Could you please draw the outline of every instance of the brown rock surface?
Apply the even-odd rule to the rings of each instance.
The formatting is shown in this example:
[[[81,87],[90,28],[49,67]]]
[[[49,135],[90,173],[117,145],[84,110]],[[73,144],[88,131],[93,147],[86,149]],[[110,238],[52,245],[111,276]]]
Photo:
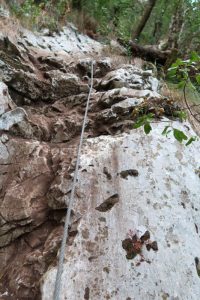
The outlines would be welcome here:
[[[40,299],[40,279],[50,266],[55,265],[57,253],[61,241],[63,219],[68,203],[75,165],[76,154],[85,106],[89,89],[87,76],[91,74],[88,60],[69,59],[69,55],[61,55],[48,49],[42,52],[40,47],[34,44],[28,45],[28,37],[16,39],[5,34],[0,37],[0,200],[0,295],[1,299],[25,300]],[[92,92],[90,109],[86,129],[86,137],[95,137],[101,134],[113,134],[124,131],[132,126],[131,110],[134,105],[143,101],[143,97],[159,96],[155,91],[134,89],[135,78],[139,79],[140,89],[148,82],[148,76],[142,79],[142,70],[139,71],[140,75],[136,74],[131,66],[121,67],[117,74],[118,82],[122,83],[120,88],[116,88],[115,72],[109,59],[97,59],[95,66],[96,85]],[[77,228],[81,215],[86,208],[84,203],[80,203],[76,211],[73,211],[69,242],[71,244],[77,232]],[[116,106],[112,105],[134,97],[134,104],[126,103]],[[77,202],[81,197],[81,190],[77,189],[76,194]],[[111,74],[105,75],[112,70]]]

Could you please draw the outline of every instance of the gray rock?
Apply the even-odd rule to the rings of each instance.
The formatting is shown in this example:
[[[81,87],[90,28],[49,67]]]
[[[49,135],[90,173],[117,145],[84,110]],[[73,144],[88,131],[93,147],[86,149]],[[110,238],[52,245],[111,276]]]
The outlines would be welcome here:
[[[22,43],[26,46],[38,48],[43,49],[49,51],[49,48],[53,52],[58,52],[65,51],[68,53],[73,53],[73,55],[80,54],[80,53],[84,54],[84,52],[91,53],[94,51],[100,53],[103,47],[99,42],[95,41],[87,36],[79,33],[75,27],[68,23],[68,26],[64,27],[60,33],[55,33],[47,35],[47,32],[39,33],[34,33],[28,30],[23,30],[23,38]]]
[[[99,60],[98,59],[98,64],[104,67],[105,69],[110,70],[112,67],[112,62],[111,58],[107,57],[103,58]]]
[[[9,95],[7,86],[2,82],[0,82],[0,117],[3,114],[7,111],[15,107],[14,103],[10,97]]]
[[[2,143],[6,143],[9,139],[9,138],[6,134],[2,134],[0,138],[0,139]]]
[[[89,90],[88,84],[85,84],[81,82],[77,75],[69,73],[63,73],[58,70],[51,70],[53,71],[46,72],[46,76],[51,79],[52,87],[52,91],[53,95],[56,95],[56,97],[62,97],[83,92],[88,92]]]
[[[117,122],[119,119],[118,115],[111,109],[106,109],[101,112],[97,114],[95,121],[97,124],[101,124],[108,123]]]
[[[39,78],[34,74],[20,70],[13,69],[8,80],[4,80],[8,86],[14,89],[17,93],[34,101],[42,100],[46,101],[50,99],[51,99],[53,93],[52,92],[52,88],[51,83],[46,80]]]
[[[27,115],[26,114],[25,110],[22,108],[21,108],[18,107],[13,110],[7,112],[3,114],[0,118],[0,130],[3,130],[8,131],[15,125],[20,123],[25,120]]]
[[[50,70],[54,69],[58,69],[61,70],[62,68],[63,72],[67,66],[67,64],[64,58],[57,57],[51,56],[47,56],[47,58],[44,54],[44,56],[40,56],[38,59],[40,62],[41,63],[45,65],[43,68],[43,69],[48,68]]]
[[[151,70],[146,70],[142,72],[143,77],[148,77],[153,75],[153,71]]]
[[[93,72],[95,77],[101,77],[105,75],[108,71],[110,71],[112,66],[110,58],[107,57],[99,60],[95,60],[91,58],[87,58],[81,59],[78,61],[77,67],[85,74],[89,74],[90,76],[91,70],[91,64],[93,60]]]
[[[95,58],[95,88],[92,92],[84,143],[82,150],[66,254],[61,292],[63,299],[92,299],[97,300],[108,299],[117,300],[134,298],[154,300],[167,298],[174,299],[196,299],[200,294],[200,289],[196,266],[199,244],[198,229],[200,225],[199,216],[200,205],[199,200],[200,189],[199,182],[199,140],[188,147],[179,144],[171,135],[166,139],[161,133],[167,123],[153,123],[153,132],[146,136],[142,129],[133,130],[133,121],[131,111],[134,107],[150,97],[160,98],[158,83],[149,71],[144,71],[132,65],[121,66],[111,72],[112,66],[108,58],[96,59],[103,46],[79,33],[76,28],[69,26],[59,33],[37,34],[13,27],[13,34],[7,39],[1,27],[0,40],[1,55],[0,68],[0,77],[10,88],[12,98],[21,108],[14,105],[4,84],[0,84],[0,263],[1,282],[0,287],[0,298],[27,299],[52,299],[56,267],[56,260],[63,231],[62,223],[69,204],[80,132],[88,93],[89,73],[87,78],[77,68],[77,61],[82,58],[86,74],[90,72],[90,61],[84,60],[83,54]],[[139,254],[133,259],[123,246],[128,234],[132,234],[130,229],[141,239],[147,231],[155,247],[148,250],[144,244],[140,245],[143,260]],[[169,120],[171,125],[184,131],[189,136],[195,135],[189,124],[183,124]]]
[[[4,146],[4,141],[1,140],[0,143],[0,164],[3,165],[9,163],[9,153],[7,148],[5,144]]]
[[[154,92],[159,92],[159,88],[160,84],[157,78],[151,76],[148,78],[148,82],[149,82],[151,86],[151,90]]]
[[[145,100],[142,98],[128,98],[118,103],[111,106],[112,111],[119,114],[126,114],[130,112],[134,107],[142,103]]]
[[[7,10],[2,6],[0,6],[0,17],[7,18],[9,18],[10,14],[9,10]]]
[[[141,89],[144,83],[141,74],[140,76],[141,70],[131,65],[127,65],[123,67],[114,71],[109,72],[102,80],[100,86],[103,88],[113,88],[130,87],[132,84],[132,87],[136,84],[140,86]]]
[[[199,278],[196,271],[195,258],[199,250],[199,238],[195,228],[200,228],[200,221],[199,217],[200,205],[199,199],[200,191],[199,177],[195,174],[194,170],[199,163],[199,143],[192,145],[190,149],[181,145],[170,136],[168,140],[160,134],[165,125],[161,123],[154,126],[153,134],[147,136],[143,133],[143,129],[133,130],[128,134],[113,137],[106,136],[88,140],[81,158],[81,168],[88,172],[80,172],[78,187],[81,196],[74,201],[73,210],[82,215],[73,244],[68,245],[65,253],[66,259],[63,269],[61,291],[62,298],[73,300],[78,299],[83,299],[88,292],[90,299],[100,300],[108,298],[114,300],[129,299],[140,299],[157,300],[169,295],[170,299],[189,299],[196,300],[200,292]],[[139,255],[129,261],[126,257],[126,252],[122,247],[122,242],[130,231],[140,237],[148,230],[151,241],[157,241],[158,251],[147,251],[146,246],[142,246],[143,261]],[[42,300],[52,300],[57,267],[53,267],[44,275],[41,286]],[[138,176],[128,176],[126,181],[120,177],[119,172],[135,168],[139,172]],[[112,209],[96,210],[114,195],[118,195],[118,201],[112,202]],[[108,180],[103,171],[104,165],[112,177]],[[174,121],[173,126],[184,130],[184,126]],[[186,204],[184,209],[181,203]],[[191,130],[191,136],[195,133]]]
[[[102,95],[98,101],[98,104],[104,107],[111,107],[112,105],[128,98],[139,98],[137,99],[144,98],[149,98],[153,97],[158,98],[162,97],[156,92],[154,92],[150,90],[139,90],[127,88],[123,87],[123,88],[114,89],[110,90]]]
[[[93,60],[93,65],[95,69],[96,64],[96,60],[94,60],[91,58],[83,58],[85,59],[80,59],[78,62],[77,66],[83,70],[84,70],[85,73],[91,72],[91,64]]]

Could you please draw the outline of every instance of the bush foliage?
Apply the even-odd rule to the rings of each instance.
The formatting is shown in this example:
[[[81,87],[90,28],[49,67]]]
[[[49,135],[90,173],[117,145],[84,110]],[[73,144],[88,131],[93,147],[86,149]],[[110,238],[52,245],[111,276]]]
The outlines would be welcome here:
[[[31,24],[38,28],[43,26],[58,27],[60,23],[64,24],[69,21],[73,21],[79,25],[82,30],[86,25],[91,24],[91,30],[95,30],[100,34],[106,36],[117,36],[125,41],[130,40],[135,27],[138,23],[139,19],[143,12],[147,1],[135,0],[40,0],[26,0],[22,1],[10,0],[9,3],[14,13],[19,17],[23,19],[28,19]],[[198,50],[200,47],[199,35],[200,21],[200,4],[199,0],[176,0],[172,1],[164,0],[157,0],[154,8],[148,21],[148,26],[146,25],[141,35],[140,42],[144,44],[156,44],[160,42],[164,43],[168,37],[170,25],[177,12],[177,6],[181,9],[182,18],[181,25],[178,35],[178,40],[180,51],[187,52],[188,50]],[[188,42],[188,35],[190,38]]]

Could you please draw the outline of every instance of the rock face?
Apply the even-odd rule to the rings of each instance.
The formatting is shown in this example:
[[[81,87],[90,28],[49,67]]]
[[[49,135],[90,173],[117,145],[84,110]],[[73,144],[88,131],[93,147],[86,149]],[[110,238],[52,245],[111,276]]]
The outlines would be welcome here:
[[[199,164],[198,150],[195,145],[190,148],[184,148],[172,139],[167,141],[160,135],[164,125],[158,124],[151,136],[145,136],[141,130],[133,131],[113,137],[108,136],[89,139],[84,148],[84,153],[81,158],[81,165],[78,188],[80,197],[76,199],[73,209],[83,215],[77,229],[78,233],[72,245],[68,246],[66,253],[66,261],[64,265],[63,282],[61,294],[61,299],[153,299],[196,299],[200,292],[199,278],[195,266],[195,258],[199,252],[199,231],[200,190],[199,177],[195,173],[196,164]],[[122,246],[122,242],[130,230],[138,230],[138,235],[148,230],[152,241],[157,241],[158,251],[147,251],[146,246],[142,247],[143,259],[138,255],[132,260],[126,259],[126,253]],[[43,300],[52,299],[56,268],[52,268],[44,277],[44,284],[42,288]],[[138,176],[120,176],[121,172],[135,168],[138,172]],[[106,200],[117,194],[119,199],[111,206],[106,204]],[[103,210],[97,209],[101,204],[105,205]]]
[[[187,147],[178,143],[173,137],[165,138],[161,133],[168,120],[172,126],[182,129],[189,137],[195,134],[188,123],[179,123],[171,114],[174,105],[160,95],[159,83],[150,70],[143,70],[134,65],[114,64],[112,58],[98,57],[94,61],[94,86],[92,91],[84,144],[82,151],[78,182],[72,216],[63,274],[62,299],[117,299],[197,299],[200,295],[200,288],[197,267],[199,258],[199,240],[200,180],[198,170],[200,163],[198,151],[200,145],[198,141]],[[0,299],[26,300],[53,299],[53,293],[58,254],[63,231],[63,221],[68,206],[75,166],[77,149],[89,87],[91,56],[75,57],[67,52],[76,51],[66,44],[66,55],[60,52],[58,38],[68,39],[67,28],[60,36],[48,37],[55,46],[48,47],[41,37],[21,29],[21,33],[13,37],[2,30],[0,41],[0,251]],[[141,129],[133,129],[135,112],[141,111],[145,108],[149,112],[154,112],[157,117],[153,132],[146,137]],[[103,46],[91,43],[85,51],[92,53]],[[85,41],[86,37],[82,37],[82,42],[77,43],[74,37],[75,48],[86,47]]]

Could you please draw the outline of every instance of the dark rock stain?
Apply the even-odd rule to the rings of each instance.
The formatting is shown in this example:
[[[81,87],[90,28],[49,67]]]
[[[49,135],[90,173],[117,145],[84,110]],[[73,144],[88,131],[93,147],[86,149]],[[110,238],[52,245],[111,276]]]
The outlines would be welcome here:
[[[85,290],[84,298],[85,300],[89,300],[90,295],[90,291],[89,287],[86,287]]]
[[[108,180],[111,180],[112,178],[111,174],[109,173],[107,167],[104,167],[103,170],[103,172],[106,176]]]
[[[120,176],[124,179],[125,179],[129,176],[137,177],[139,174],[139,172],[135,169],[127,169],[129,170],[125,170],[120,172]]]
[[[97,207],[96,206],[96,210],[100,211],[101,212],[105,212],[109,210],[111,210],[111,209],[115,204],[119,202],[119,197],[117,193],[108,198],[101,204]]]
[[[196,267],[197,274],[200,278],[200,262],[198,257],[195,257],[195,260],[194,258]]]
[[[198,234],[199,230],[198,231],[198,227],[196,223],[195,224],[196,233]]]

